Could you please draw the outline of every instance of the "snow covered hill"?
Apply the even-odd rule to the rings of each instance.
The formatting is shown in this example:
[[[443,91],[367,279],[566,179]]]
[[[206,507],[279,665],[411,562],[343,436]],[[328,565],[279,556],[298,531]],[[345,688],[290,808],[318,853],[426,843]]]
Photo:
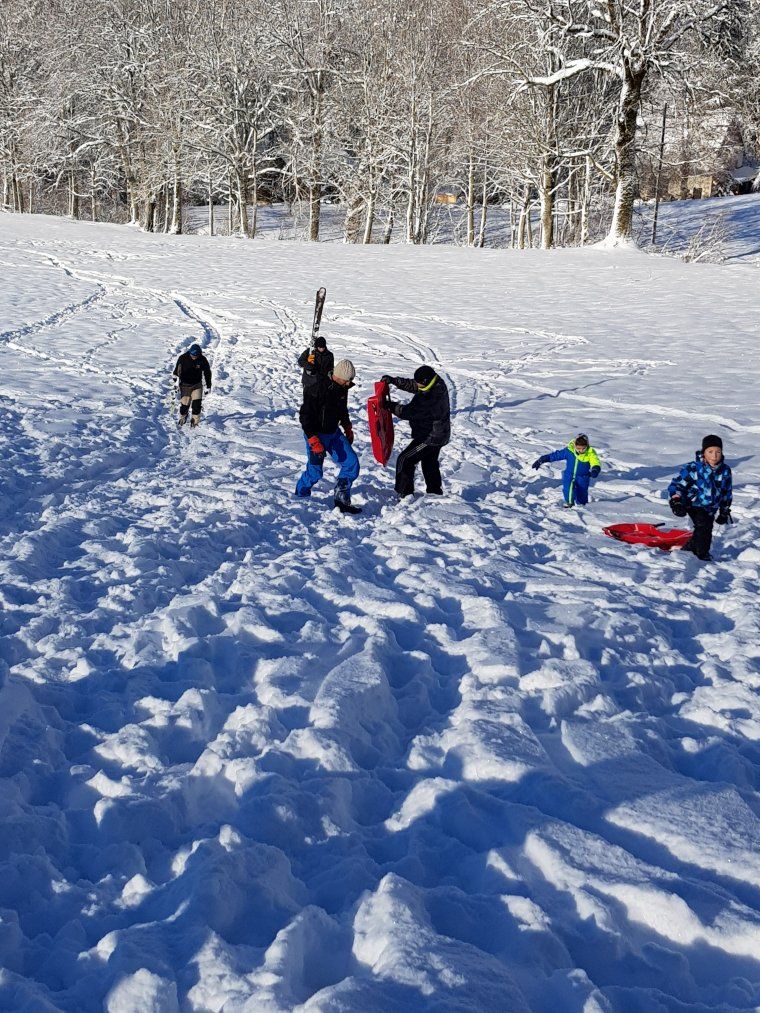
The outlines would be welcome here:
[[[706,265],[619,251],[514,252],[444,248],[318,246],[144,235],[129,228],[0,215],[1,484],[0,489],[0,1009],[19,1011],[532,1011],[749,1011],[760,1007],[760,547],[757,385],[760,303],[757,262]],[[363,470],[354,493],[365,514],[349,519],[331,510],[331,481],[306,502],[292,498],[303,455],[296,356],[306,344],[315,289],[329,291],[323,331],[337,357],[351,356],[359,372],[351,397]],[[453,391],[453,441],[441,457],[448,495],[396,503],[391,472],[372,462],[362,406],[381,372],[409,375],[423,361],[441,370]],[[713,564],[613,542],[600,529],[614,520],[671,521],[663,489],[709,431],[722,435],[735,480],[735,525],[717,530]],[[193,434],[175,428],[167,381],[177,353],[195,339],[203,345],[216,377],[202,426]],[[530,470],[533,458],[587,431],[604,462],[588,508],[562,510],[557,469]]]

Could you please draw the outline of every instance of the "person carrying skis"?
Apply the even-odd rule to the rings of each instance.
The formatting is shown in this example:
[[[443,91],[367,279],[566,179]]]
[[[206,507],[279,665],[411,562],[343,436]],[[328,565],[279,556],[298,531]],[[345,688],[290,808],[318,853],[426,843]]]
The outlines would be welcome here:
[[[565,470],[563,476],[563,485],[564,507],[569,508],[576,504],[587,505],[590,482],[599,476],[601,469],[600,461],[596,452],[590,445],[586,434],[579,434],[575,439],[570,441],[567,446],[540,457],[531,465],[537,471],[542,465],[550,462],[565,461]]]
[[[723,444],[720,436],[708,435],[703,438],[701,452],[696,453],[695,460],[684,465],[668,486],[669,506],[676,517],[684,517],[688,514],[694,525],[694,530],[690,539],[682,548],[693,553],[701,560],[707,561],[711,560],[710,550],[714,523],[723,524],[731,522],[732,488],[732,473],[723,456]]]
[[[412,440],[397,458],[396,467],[395,490],[401,499],[414,493],[414,479],[416,464],[420,464],[428,493],[439,495],[443,492],[439,461],[440,450],[450,441],[450,403],[448,390],[444,381],[431,366],[423,365],[416,370],[412,379],[385,375],[380,379],[389,384],[414,395],[407,404],[390,401],[387,408],[400,419],[410,423]]]
[[[360,471],[359,460],[352,447],[354,436],[347,405],[348,391],[354,386],[355,368],[351,361],[345,359],[336,363],[331,376],[319,377],[311,384],[304,387],[302,404],[299,416],[304,435],[307,458],[306,467],[297,484],[295,494],[300,497],[309,497],[313,486],[322,478],[324,461],[327,453],[340,468],[334,490],[334,505],[343,513],[358,514],[362,509],[352,505],[350,495],[352,486]]]
[[[315,383],[319,378],[328,376],[333,371],[334,365],[334,355],[327,347],[325,338],[320,336],[315,339],[313,347],[306,348],[298,359],[298,364],[302,369],[302,384],[305,388]]]
[[[188,414],[192,405],[191,427],[199,425],[202,405],[203,383],[204,378],[207,392],[211,390],[211,368],[199,345],[195,343],[184,353],[178,358],[172,375],[179,386],[180,402],[178,426],[183,426],[187,421]]]

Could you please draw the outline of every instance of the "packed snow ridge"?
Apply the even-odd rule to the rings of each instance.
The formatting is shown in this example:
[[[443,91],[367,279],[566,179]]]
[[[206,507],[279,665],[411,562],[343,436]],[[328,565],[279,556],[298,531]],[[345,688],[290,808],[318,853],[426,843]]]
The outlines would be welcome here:
[[[757,259],[760,235],[756,201],[726,265],[692,264],[630,250],[511,251],[297,244],[146,235],[126,228],[26,216],[0,216],[3,482],[0,486],[0,1009],[19,1011],[532,1011],[750,1011],[760,1007],[760,671],[757,369],[760,309]],[[331,480],[302,502],[292,495],[303,464],[298,356],[307,343],[315,290],[328,292],[322,331],[335,354],[357,364],[350,402],[362,472],[353,490],[361,518],[333,512]],[[364,404],[381,373],[408,376],[423,362],[440,371],[452,393],[452,442],[441,455],[446,495],[396,501],[392,472],[371,459]],[[671,523],[664,489],[707,432],[719,434],[734,473],[734,524],[716,530],[713,562],[615,542],[601,532],[611,522]],[[562,509],[559,472],[529,463],[587,432],[603,463],[588,506]],[[199,342],[215,371],[198,431],[178,430],[168,380],[178,352]]]

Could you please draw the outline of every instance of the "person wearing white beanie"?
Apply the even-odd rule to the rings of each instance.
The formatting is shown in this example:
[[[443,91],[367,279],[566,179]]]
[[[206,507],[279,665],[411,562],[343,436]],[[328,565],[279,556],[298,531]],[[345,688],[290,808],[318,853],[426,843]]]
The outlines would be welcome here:
[[[340,468],[334,491],[334,505],[344,514],[358,514],[362,509],[351,504],[351,488],[360,471],[359,460],[352,446],[354,435],[348,412],[347,399],[356,374],[354,364],[346,358],[336,363],[330,376],[323,377],[305,389],[299,416],[304,435],[307,457],[306,466],[296,486],[295,495],[302,498],[311,497],[311,488],[322,478],[325,455],[329,455]]]
[[[333,379],[344,381],[349,384],[354,380],[356,373],[353,363],[347,359],[341,359],[334,367],[332,373]]]

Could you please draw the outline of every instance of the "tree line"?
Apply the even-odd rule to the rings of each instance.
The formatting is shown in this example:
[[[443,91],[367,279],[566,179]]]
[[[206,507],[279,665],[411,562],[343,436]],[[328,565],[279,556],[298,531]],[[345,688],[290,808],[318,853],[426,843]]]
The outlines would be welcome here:
[[[3,208],[18,212],[49,211],[98,220],[129,221],[149,231],[181,232],[186,202],[207,203],[212,233],[223,206],[225,231],[255,237],[259,206],[278,200],[303,209],[309,239],[319,240],[325,201],[338,205],[345,242],[433,242],[442,200],[459,202],[462,243],[488,245],[489,215],[497,204],[508,208],[512,246],[583,244],[606,234],[613,243],[630,238],[642,169],[654,161],[659,110],[666,100],[684,141],[668,167],[687,164],[700,137],[699,123],[719,110],[739,120],[748,143],[756,143],[760,119],[760,0],[435,0],[122,0],[5,0],[0,8],[0,158]]]

